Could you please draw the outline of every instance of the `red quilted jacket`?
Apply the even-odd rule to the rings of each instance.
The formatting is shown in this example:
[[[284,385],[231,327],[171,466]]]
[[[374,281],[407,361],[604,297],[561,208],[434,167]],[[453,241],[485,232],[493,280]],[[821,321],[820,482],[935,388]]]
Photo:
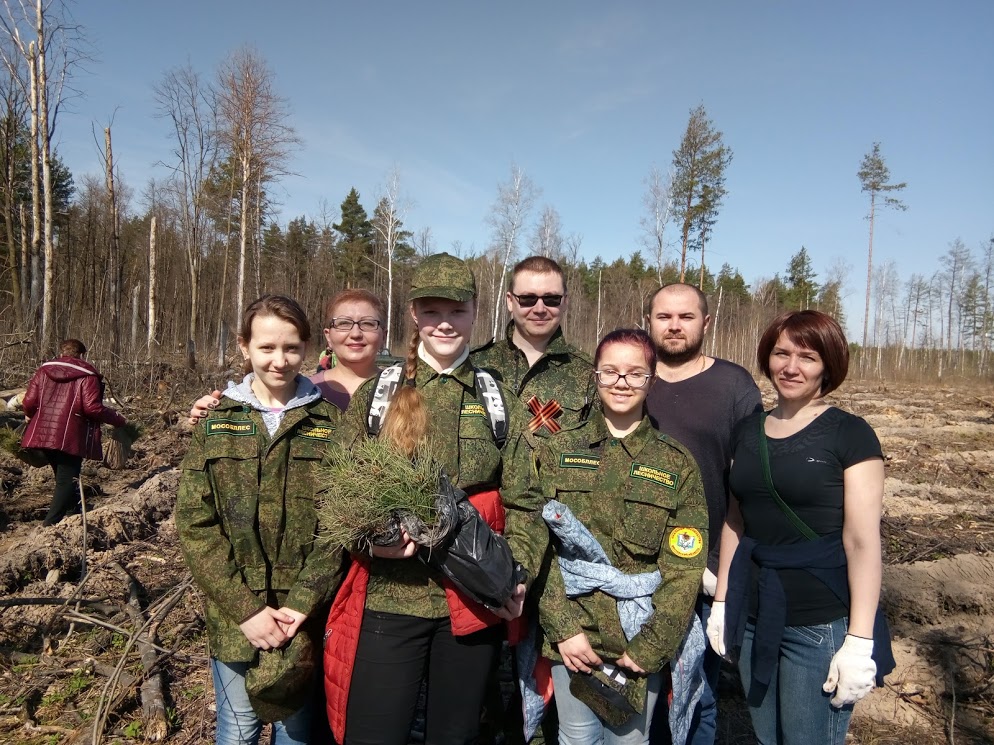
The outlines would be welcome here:
[[[23,447],[51,449],[94,460],[102,459],[100,432],[100,422],[122,427],[127,421],[114,410],[103,405],[103,378],[90,363],[77,358],[61,357],[41,365],[32,377],[23,401],[24,412],[31,417],[21,443]]]
[[[327,714],[336,742],[344,742],[347,704],[366,595],[369,573],[369,559],[355,555],[350,570],[338,591],[326,624],[324,656],[324,671]],[[498,617],[482,606],[468,599],[447,580],[443,579],[453,635],[458,636],[466,635],[502,622]],[[505,511],[497,489],[471,495],[469,500],[489,525],[498,532],[503,532],[505,525]]]

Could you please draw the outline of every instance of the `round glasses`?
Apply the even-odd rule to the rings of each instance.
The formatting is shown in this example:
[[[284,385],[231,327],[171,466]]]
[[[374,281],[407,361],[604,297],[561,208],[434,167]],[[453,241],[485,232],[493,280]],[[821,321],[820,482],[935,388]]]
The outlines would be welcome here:
[[[651,378],[650,374],[641,372],[631,372],[626,374],[622,374],[612,370],[596,370],[595,374],[598,384],[607,387],[615,385],[623,379],[630,388],[639,389],[645,386]]]
[[[338,317],[330,319],[328,327],[338,331],[347,332],[352,330],[357,324],[362,332],[372,332],[378,330],[381,326],[381,322],[377,319],[368,319],[368,318],[357,320],[346,317]]]

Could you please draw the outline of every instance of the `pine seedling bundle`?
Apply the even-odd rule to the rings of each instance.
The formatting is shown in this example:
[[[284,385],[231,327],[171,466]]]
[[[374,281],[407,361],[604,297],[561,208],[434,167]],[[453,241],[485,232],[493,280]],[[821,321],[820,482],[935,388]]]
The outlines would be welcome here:
[[[441,466],[433,456],[430,445],[420,446],[412,459],[387,441],[376,438],[364,439],[349,449],[338,449],[322,469],[321,478],[324,485],[318,504],[320,539],[327,545],[363,550],[370,544],[389,545],[397,541],[402,526],[415,542],[432,548],[448,535],[456,521],[455,505],[451,495],[440,493]]]

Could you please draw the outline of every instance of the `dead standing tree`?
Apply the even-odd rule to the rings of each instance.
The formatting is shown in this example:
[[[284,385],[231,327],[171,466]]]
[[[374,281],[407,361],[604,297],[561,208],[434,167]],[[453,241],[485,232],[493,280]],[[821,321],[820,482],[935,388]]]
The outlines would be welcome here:
[[[274,91],[274,76],[264,60],[253,50],[244,48],[237,51],[222,64],[218,74],[218,111],[220,124],[220,141],[239,167],[240,208],[240,237],[236,311],[236,320],[241,318],[244,301],[245,262],[249,236],[258,233],[259,224],[251,225],[252,221],[261,222],[261,210],[253,211],[249,205],[259,197],[261,184],[277,175],[286,175],[285,166],[291,150],[301,143],[288,121],[287,101]]]
[[[157,114],[170,121],[174,138],[173,161],[163,164],[173,172],[168,185],[179,215],[190,286],[190,308],[187,342],[188,349],[194,350],[199,315],[201,267],[207,230],[206,190],[218,156],[217,99],[214,89],[203,82],[191,65],[169,71],[155,87]],[[148,348],[150,353],[155,328],[154,305],[156,223],[153,218],[150,239],[149,333]],[[192,368],[196,364],[195,353],[187,357]]]
[[[492,229],[494,245],[498,253],[494,261],[492,284],[494,305],[492,334],[495,339],[499,330],[500,310],[504,301],[504,286],[509,264],[517,249],[519,238],[529,213],[540,191],[516,164],[512,164],[510,181],[498,185],[498,194],[487,220]]]
[[[36,0],[32,3],[3,0],[3,11],[0,15],[0,30],[13,44],[13,49],[27,62],[28,76],[25,84],[31,119],[30,134],[32,210],[32,277],[31,306],[33,313],[41,303],[41,343],[44,351],[51,347],[54,324],[54,290],[55,244],[53,229],[52,139],[55,132],[59,109],[67,89],[70,72],[82,56],[83,39],[80,27],[72,23],[66,6],[58,0]],[[41,272],[40,257],[42,241],[44,245],[43,283],[39,291],[37,281]],[[5,48],[0,45],[8,70],[16,69]]]

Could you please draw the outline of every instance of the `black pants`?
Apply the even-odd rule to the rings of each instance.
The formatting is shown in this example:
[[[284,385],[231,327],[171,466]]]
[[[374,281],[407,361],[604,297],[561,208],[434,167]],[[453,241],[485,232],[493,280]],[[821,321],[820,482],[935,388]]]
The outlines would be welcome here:
[[[449,618],[427,619],[395,614],[366,611],[363,617],[347,707],[345,745],[407,745],[422,681],[427,680],[425,745],[467,745],[477,737],[487,679],[494,673],[496,658],[504,632],[501,626],[491,627],[463,637],[452,636]]]
[[[47,526],[55,524],[67,515],[79,510],[80,502],[78,481],[83,460],[81,456],[72,455],[56,450],[44,450],[55,475],[55,491],[49,512],[44,520],[43,525]]]

